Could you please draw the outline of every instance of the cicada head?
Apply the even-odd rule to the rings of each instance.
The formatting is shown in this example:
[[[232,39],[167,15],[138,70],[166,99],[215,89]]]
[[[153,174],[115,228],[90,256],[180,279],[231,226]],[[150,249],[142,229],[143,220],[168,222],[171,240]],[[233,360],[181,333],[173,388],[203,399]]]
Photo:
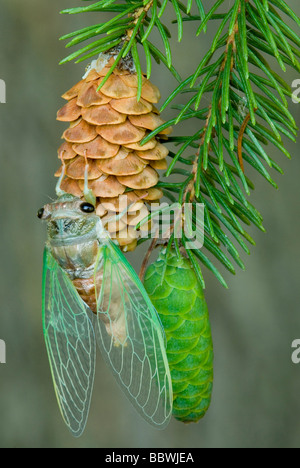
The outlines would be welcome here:
[[[96,214],[94,205],[70,194],[64,193],[54,202],[46,205],[38,211],[38,216],[39,218],[47,221],[48,238],[51,243],[56,241],[60,242],[66,240],[70,242],[74,241],[78,242],[80,238],[84,238],[94,236],[96,237],[96,227],[100,220]]]

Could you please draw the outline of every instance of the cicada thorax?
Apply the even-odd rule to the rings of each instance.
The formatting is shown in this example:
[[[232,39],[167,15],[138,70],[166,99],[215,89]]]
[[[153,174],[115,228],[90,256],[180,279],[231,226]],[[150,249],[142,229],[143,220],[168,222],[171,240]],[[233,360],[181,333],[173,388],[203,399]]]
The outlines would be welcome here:
[[[82,299],[94,313],[97,313],[96,289],[100,290],[102,282],[102,272],[97,272],[95,275],[95,266],[97,259],[99,248],[99,243],[97,239],[93,239],[88,241],[82,242],[66,243],[62,241],[59,245],[51,245],[51,250],[54,257],[63,270],[65,271],[73,283],[80,296]]]
[[[62,268],[66,271],[71,278],[75,277],[79,274],[82,278],[86,278],[93,270],[97,256],[99,245],[97,240],[90,240],[83,243],[64,244],[51,246],[51,249],[54,257]]]
[[[70,278],[80,297],[93,313],[98,316],[106,326],[107,332],[110,336],[116,336],[121,343],[126,339],[125,317],[120,311],[120,297],[118,284],[113,278],[109,281],[104,282],[104,271],[102,267],[101,260],[99,263],[99,244],[98,239],[83,243],[75,243],[70,245],[66,244],[59,246],[52,247],[52,252],[54,257]],[[111,310],[109,315],[101,312],[101,310],[107,310]],[[99,297],[101,289],[103,297]],[[106,272],[107,277],[110,272]],[[101,300],[101,306],[98,304]]]

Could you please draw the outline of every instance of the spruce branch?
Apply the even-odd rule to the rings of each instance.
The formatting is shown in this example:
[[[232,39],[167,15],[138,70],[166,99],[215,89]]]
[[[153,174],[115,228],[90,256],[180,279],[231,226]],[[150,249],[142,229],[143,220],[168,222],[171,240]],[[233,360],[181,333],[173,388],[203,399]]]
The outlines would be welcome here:
[[[166,100],[161,109],[165,109],[179,96],[188,96],[187,104],[173,105],[178,115],[164,124],[161,128],[171,125],[175,126],[186,120],[199,120],[199,129],[196,133],[170,139],[177,147],[177,152],[171,154],[172,160],[165,175],[168,179],[173,174],[178,174],[177,165],[190,165],[193,159],[191,170],[187,172],[186,179],[192,174],[183,197],[193,203],[203,203],[205,207],[205,230],[204,249],[186,251],[192,261],[197,259],[214,273],[225,287],[225,281],[214,264],[207,256],[206,251],[232,273],[236,270],[229,259],[230,256],[239,267],[245,268],[238,251],[231,241],[236,241],[246,253],[250,253],[246,243],[256,244],[245,229],[252,224],[264,231],[262,216],[248,200],[253,184],[247,175],[249,165],[262,175],[273,187],[278,188],[269,171],[274,168],[279,174],[283,172],[277,162],[273,160],[270,147],[274,146],[290,159],[290,155],[284,145],[283,137],[296,141],[297,129],[295,121],[288,108],[288,101],[292,96],[292,89],[279,73],[285,72],[288,66],[299,72],[299,37],[281,16],[281,11],[299,25],[299,20],[286,3],[280,0],[265,1],[255,0],[236,0],[228,12],[219,13],[219,7],[224,3],[219,0],[204,14],[186,16],[183,21],[200,23],[196,35],[203,33],[207,27],[216,28],[215,36],[208,50],[192,74],[178,85]],[[169,182],[164,192],[171,192],[180,202],[177,187]],[[277,61],[279,72],[271,67],[268,61],[269,56]],[[145,138],[145,143],[159,132],[159,127]],[[181,242],[185,248],[188,241],[183,234]],[[193,227],[197,229],[197,220],[193,219]],[[229,245],[227,234],[232,238]],[[192,157],[193,148],[197,148]]]
[[[64,35],[60,40],[67,40],[71,39],[66,46],[68,48],[82,43],[83,42],[99,36],[103,36],[101,39],[95,40],[86,46],[79,49],[62,60],[61,64],[74,60],[78,63],[90,58],[97,57],[101,52],[106,52],[121,44],[122,48],[122,52],[116,61],[118,61],[130,53],[137,59],[137,44],[143,49],[147,65],[147,78],[150,79],[152,67],[151,64],[152,57],[157,63],[163,62],[179,82],[182,80],[172,63],[172,54],[169,40],[171,35],[167,27],[161,20],[167,4],[169,1],[173,4],[174,11],[178,24],[178,40],[181,41],[183,32],[181,12],[187,13],[186,9],[181,2],[175,0],[166,0],[162,4],[156,0],[145,0],[141,1],[127,0],[120,0],[119,4],[116,0],[102,0],[89,6],[66,9],[61,12],[63,14],[77,14],[91,12],[110,12],[114,14],[108,22],[98,24]],[[163,52],[156,47],[149,39],[153,31],[154,27],[158,30],[162,41],[163,48]]]
[[[234,275],[236,266],[246,268],[240,256],[240,251],[250,254],[249,246],[256,244],[246,229],[253,224],[264,232],[262,216],[249,200],[254,185],[249,176],[249,168],[254,169],[276,189],[277,184],[272,175],[272,169],[281,174],[282,169],[272,156],[272,148],[276,148],[286,157],[291,158],[284,144],[284,137],[295,143],[298,129],[288,106],[293,91],[283,76],[288,68],[300,72],[300,41],[298,31],[293,29],[300,26],[300,20],[284,0],[234,0],[228,8],[224,0],[209,2],[202,0],[187,0],[186,5],[177,0],[102,0],[87,6],[63,10],[63,14],[75,14],[88,12],[110,12],[110,20],[65,35],[62,39],[68,40],[67,47],[79,45],[79,49],[64,59],[62,63],[74,60],[78,62],[96,57],[99,53],[116,50],[116,59],[106,79],[120,60],[128,54],[132,56],[138,77],[138,100],[141,95],[142,78],[141,59],[145,58],[147,79],[151,76],[153,59],[167,67],[179,83],[166,98],[160,111],[172,106],[174,117],[146,135],[142,143],[146,143],[168,127],[173,126],[175,131],[167,140],[173,146],[169,153],[170,162],[163,181],[157,183],[171,203],[190,203],[195,207],[198,202],[204,204],[204,248],[189,250],[187,236],[183,233],[179,240],[172,233],[167,248],[174,245],[178,255],[184,250],[191,261],[200,282],[204,286],[200,263],[209,269],[225,287],[225,281],[215,262],[219,263]],[[175,57],[165,13],[167,5],[171,5],[174,13],[173,21],[177,26],[177,40],[184,41],[186,25],[193,21],[197,26],[195,42],[210,28],[214,33],[214,37],[194,71],[187,77],[181,78],[175,68]],[[180,135],[177,128],[185,121],[196,121],[196,132]],[[150,38],[155,30],[161,40],[159,47],[154,45]],[[194,214],[191,229],[202,230]],[[92,42],[83,47],[82,43],[88,40]],[[179,97],[183,103],[179,105],[175,101]]]

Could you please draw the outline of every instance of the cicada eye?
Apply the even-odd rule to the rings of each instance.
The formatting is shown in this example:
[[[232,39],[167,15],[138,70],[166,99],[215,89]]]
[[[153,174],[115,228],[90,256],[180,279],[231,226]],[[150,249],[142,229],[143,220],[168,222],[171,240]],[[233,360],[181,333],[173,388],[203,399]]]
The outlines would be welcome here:
[[[86,202],[83,202],[80,206],[81,211],[85,213],[91,213],[95,211],[95,207],[90,203]]]
[[[42,208],[38,211],[37,215],[40,220],[43,216],[44,212],[44,208]]]

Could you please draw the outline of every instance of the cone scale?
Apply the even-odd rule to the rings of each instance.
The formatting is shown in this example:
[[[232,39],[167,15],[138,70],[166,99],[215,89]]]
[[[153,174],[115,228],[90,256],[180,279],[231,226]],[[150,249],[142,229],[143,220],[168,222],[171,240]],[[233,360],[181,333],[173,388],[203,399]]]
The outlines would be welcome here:
[[[96,205],[97,213],[102,219],[103,225],[109,232],[112,238],[117,240],[122,250],[130,251],[135,249],[138,239],[144,233],[135,229],[138,222],[149,214],[149,204],[159,201],[163,194],[161,190],[155,187],[159,179],[159,171],[167,168],[166,157],[169,151],[163,143],[171,129],[166,129],[144,145],[140,144],[141,140],[164,122],[161,118],[155,106],[161,97],[157,87],[143,76],[142,81],[141,99],[137,101],[138,79],[132,65],[132,61],[121,61],[102,87],[98,89],[114,62],[114,56],[104,61],[102,56],[92,63],[83,79],[62,96],[68,102],[57,112],[57,119],[63,122],[68,122],[69,126],[62,135],[64,141],[58,151],[58,156],[65,168],[65,176],[60,189],[77,196],[83,196],[85,167],[88,162],[88,184],[97,199]],[[54,174],[59,178],[63,166]],[[115,216],[118,222],[110,222]],[[121,216],[125,209],[125,215]]]

